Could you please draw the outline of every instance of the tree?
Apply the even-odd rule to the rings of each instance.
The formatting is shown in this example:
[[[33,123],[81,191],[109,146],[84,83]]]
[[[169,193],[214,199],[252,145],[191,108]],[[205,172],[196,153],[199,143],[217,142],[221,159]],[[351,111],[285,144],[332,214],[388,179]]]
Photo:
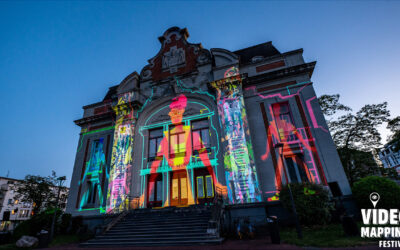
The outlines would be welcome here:
[[[322,111],[327,118],[330,131],[337,148],[345,171],[351,185],[360,178],[378,172],[376,162],[373,165],[370,157],[365,158],[365,154],[360,152],[371,152],[376,148],[380,146],[381,137],[377,129],[378,126],[387,121],[390,113],[387,109],[387,102],[376,104],[367,104],[354,114],[350,112],[335,119],[331,117],[339,111],[350,111],[351,109],[344,105],[339,103],[339,95],[322,95],[319,99]]]
[[[340,95],[339,94],[336,94],[332,95],[323,95],[318,98],[319,103],[328,125],[329,129],[331,129],[331,123],[334,115],[339,111],[351,111],[351,108],[340,103],[339,102]]]
[[[351,108],[340,103],[339,102],[340,95],[339,94],[335,94],[333,95],[323,95],[318,98],[318,99],[321,109],[325,116],[331,116],[335,114],[339,111],[351,111]]]
[[[356,114],[349,113],[340,117],[336,120],[331,122],[331,133],[336,145],[338,148],[355,149],[368,152],[380,146],[381,136],[377,129],[377,127],[388,120],[390,113],[387,109],[387,102],[382,102],[384,103],[367,105],[363,106]]]
[[[55,172],[53,171],[51,176],[44,177],[37,175],[28,175],[20,182],[14,184],[14,191],[17,193],[15,197],[23,202],[33,203],[33,213],[38,214],[42,209],[50,207],[54,207],[56,203],[57,190],[56,187],[56,181],[57,177]],[[65,191],[67,187],[62,187],[60,191]],[[65,199],[60,199],[61,203],[65,203]]]
[[[387,125],[387,129],[389,129],[392,133],[389,138],[389,144],[393,144],[394,148],[394,151],[400,151],[400,116],[398,116],[390,120],[389,121]]]
[[[366,152],[359,150],[355,149],[351,149],[339,148],[338,153],[351,186],[358,180],[362,178],[367,176],[376,175],[381,173],[375,160],[373,156],[372,152]],[[350,162],[346,165],[347,158],[345,157],[350,157]]]

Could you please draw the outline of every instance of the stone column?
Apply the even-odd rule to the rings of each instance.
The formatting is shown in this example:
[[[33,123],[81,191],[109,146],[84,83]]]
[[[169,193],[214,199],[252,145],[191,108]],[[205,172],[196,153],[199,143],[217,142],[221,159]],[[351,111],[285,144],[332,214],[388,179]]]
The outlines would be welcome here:
[[[251,141],[242,91],[242,80],[240,75],[235,75],[210,83],[216,89],[217,95],[217,100],[218,112],[222,128],[221,142],[224,149],[224,160],[225,174],[228,191],[229,202],[232,204],[257,202],[261,201],[261,195],[258,182]]]
[[[129,198],[131,182],[133,143],[134,131],[136,120],[135,113],[136,109],[133,104],[135,99],[135,92],[127,92],[119,95],[117,104],[112,107],[116,115],[116,118],[112,151],[107,198],[107,202],[106,209],[107,213],[117,213],[129,208]]]

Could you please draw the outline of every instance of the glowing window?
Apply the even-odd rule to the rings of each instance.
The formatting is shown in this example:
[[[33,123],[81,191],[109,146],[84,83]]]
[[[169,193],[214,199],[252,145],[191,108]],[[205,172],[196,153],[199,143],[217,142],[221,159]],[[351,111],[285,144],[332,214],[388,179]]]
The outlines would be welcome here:
[[[182,199],[186,199],[188,198],[187,195],[187,179],[185,178],[180,178],[181,190],[181,197]]]
[[[198,136],[200,140],[193,140],[193,150],[199,150],[205,148],[209,148],[210,146],[210,138],[209,123],[207,118],[203,120],[194,121],[191,123],[192,127],[192,138],[196,138],[198,134]]]
[[[94,140],[92,144],[92,146],[89,165],[89,170],[88,170],[90,173],[98,171],[100,171],[100,165],[104,160],[105,162],[104,156],[105,158],[103,151],[103,143],[104,139],[102,138],[98,139],[100,140]]]
[[[181,157],[185,155],[186,149],[186,139],[185,132],[183,131],[179,131],[173,127],[172,127],[170,131],[170,157]]]
[[[149,200],[150,202],[154,201],[155,187],[155,182],[149,182],[149,192],[150,190],[149,196]]]
[[[288,141],[292,141],[297,139],[294,133],[295,129],[294,123],[291,115],[289,106],[288,102],[284,102],[282,103],[276,103],[272,105],[272,107],[276,124],[279,131],[279,135],[281,140]]]
[[[179,189],[178,179],[173,179],[172,182],[172,199],[178,199],[178,187]]]
[[[162,156],[162,147],[160,147],[163,137],[163,131],[164,130],[160,129],[149,130],[149,149],[148,154],[149,160],[155,160],[157,156]]]

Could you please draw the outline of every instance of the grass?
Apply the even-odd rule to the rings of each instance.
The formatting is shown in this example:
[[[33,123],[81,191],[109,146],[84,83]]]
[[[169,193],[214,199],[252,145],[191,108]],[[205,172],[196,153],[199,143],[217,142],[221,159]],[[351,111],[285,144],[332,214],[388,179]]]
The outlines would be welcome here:
[[[57,235],[52,241],[49,245],[49,247],[51,247],[63,245],[75,243],[78,243],[80,240],[78,235],[74,234],[72,235]]]
[[[326,226],[302,227],[303,239],[298,239],[297,232],[295,228],[282,228],[280,231],[281,240],[285,243],[292,244],[299,246],[326,247],[350,247],[364,245],[368,245],[373,244],[377,240],[363,238],[359,237],[361,236],[349,237],[345,235],[341,224],[332,224]]]
[[[15,244],[11,243],[10,244],[6,244],[0,245],[0,250],[16,249],[17,248]]]

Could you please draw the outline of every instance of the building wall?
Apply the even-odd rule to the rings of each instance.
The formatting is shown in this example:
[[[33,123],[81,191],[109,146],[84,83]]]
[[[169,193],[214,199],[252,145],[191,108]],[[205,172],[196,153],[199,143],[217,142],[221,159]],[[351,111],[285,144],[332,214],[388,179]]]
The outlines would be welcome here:
[[[386,168],[391,168],[395,169],[398,173],[400,176],[400,151],[396,151],[394,150],[394,146],[391,144],[387,144],[380,150],[379,154],[379,158],[381,161],[385,169]]]

